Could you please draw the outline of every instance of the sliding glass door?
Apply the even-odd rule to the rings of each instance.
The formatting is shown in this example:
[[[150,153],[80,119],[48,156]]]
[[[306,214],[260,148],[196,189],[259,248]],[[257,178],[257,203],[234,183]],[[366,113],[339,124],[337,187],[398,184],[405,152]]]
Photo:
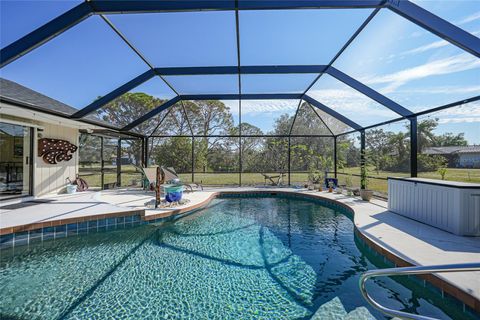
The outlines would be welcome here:
[[[24,126],[0,122],[0,200],[24,196],[31,195],[32,163],[32,128]]]

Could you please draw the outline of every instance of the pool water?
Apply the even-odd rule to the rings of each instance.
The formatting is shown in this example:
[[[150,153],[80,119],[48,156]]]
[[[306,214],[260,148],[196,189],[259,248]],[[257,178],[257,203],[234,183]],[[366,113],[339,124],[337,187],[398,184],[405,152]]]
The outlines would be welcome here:
[[[359,275],[367,270],[377,268],[369,257],[356,244],[351,216],[308,200],[271,197],[267,198],[239,198],[214,200],[209,207],[174,222],[159,226],[150,224],[127,229],[96,233],[46,242],[23,249],[2,253],[0,268],[0,319],[271,319],[341,319],[386,319],[380,313],[366,305],[358,289]],[[389,278],[382,278],[368,283],[369,292],[381,303],[390,307],[445,319],[450,318],[444,311],[433,304],[428,292],[417,292]],[[450,306],[449,316],[454,318],[464,314]]]

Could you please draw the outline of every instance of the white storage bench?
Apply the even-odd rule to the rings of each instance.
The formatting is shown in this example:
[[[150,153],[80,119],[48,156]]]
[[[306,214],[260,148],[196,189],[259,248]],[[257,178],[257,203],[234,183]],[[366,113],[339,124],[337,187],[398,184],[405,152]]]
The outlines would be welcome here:
[[[480,236],[480,184],[446,181],[418,178],[388,178],[388,209],[393,212],[458,235],[469,236]]]

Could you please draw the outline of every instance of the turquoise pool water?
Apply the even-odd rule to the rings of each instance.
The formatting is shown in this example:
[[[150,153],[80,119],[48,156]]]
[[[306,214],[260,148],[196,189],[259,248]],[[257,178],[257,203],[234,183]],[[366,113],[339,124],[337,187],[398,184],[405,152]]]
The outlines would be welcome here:
[[[307,319],[316,313],[315,319],[328,319],[340,316],[346,319],[384,319],[382,315],[366,305],[358,290],[358,278],[362,272],[376,267],[375,257],[368,254],[355,240],[352,220],[345,214],[307,200],[270,197],[259,198],[217,199],[207,208],[175,222],[161,226],[145,225],[128,229],[97,233],[62,239],[2,253],[0,269],[0,319],[212,319]],[[369,290],[378,301],[391,307],[441,318],[450,318],[447,314],[433,304],[437,298],[414,283],[404,285],[387,278],[369,282]],[[465,319],[464,314],[455,306],[440,302],[452,317]]]

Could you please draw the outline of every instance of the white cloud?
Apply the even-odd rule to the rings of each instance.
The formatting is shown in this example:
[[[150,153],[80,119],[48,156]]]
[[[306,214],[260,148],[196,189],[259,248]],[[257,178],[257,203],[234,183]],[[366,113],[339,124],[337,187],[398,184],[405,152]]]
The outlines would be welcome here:
[[[478,11],[466,17],[460,21],[457,23],[461,25],[477,20],[479,20],[480,18],[480,11]]]
[[[459,116],[480,117],[480,104],[479,102],[476,102],[468,104],[457,106],[459,107],[454,107],[443,110],[439,112],[432,115],[451,116]]]
[[[274,113],[278,115],[285,113],[295,112],[298,105],[298,100],[242,100],[242,114],[268,113]],[[226,105],[230,107],[232,114],[238,114],[238,101],[234,100],[232,101],[223,101]]]
[[[442,118],[437,121],[441,124],[454,123],[480,123],[480,117],[463,117],[461,118]]]
[[[436,49],[450,45],[451,45],[448,41],[444,40],[440,40],[433,42],[419,47],[414,49],[409,50],[399,53],[398,56],[404,56],[414,54],[422,53],[431,50]],[[476,31],[472,33],[472,34],[476,36],[480,35],[480,31]]]
[[[426,45],[424,45],[414,49],[408,50],[399,54],[400,56],[414,54],[421,53],[430,50],[443,47],[448,45],[450,43],[444,40],[439,40]]]
[[[308,93],[312,98],[316,99],[331,108],[342,114],[348,116],[355,113],[359,117],[372,117],[370,116],[392,118],[393,112],[387,108],[379,105],[371,99],[352,89],[351,90],[337,89],[325,89],[317,88],[319,89],[312,90]]]
[[[448,95],[457,94],[470,94],[468,93],[476,94],[480,93],[480,85],[472,86],[438,86],[432,87],[414,88],[410,88],[407,90],[398,90],[394,92],[397,94],[403,93],[406,94],[418,93],[421,94],[444,94]]]
[[[472,69],[480,67],[480,60],[473,56],[467,53],[464,53],[445,58],[434,60],[421,65],[410,68],[389,74],[380,76],[374,76],[369,79],[365,79],[365,82],[369,84],[385,84],[386,86],[380,90],[381,93],[386,94],[393,92],[398,88],[411,81],[420,79],[432,76],[448,74]]]

